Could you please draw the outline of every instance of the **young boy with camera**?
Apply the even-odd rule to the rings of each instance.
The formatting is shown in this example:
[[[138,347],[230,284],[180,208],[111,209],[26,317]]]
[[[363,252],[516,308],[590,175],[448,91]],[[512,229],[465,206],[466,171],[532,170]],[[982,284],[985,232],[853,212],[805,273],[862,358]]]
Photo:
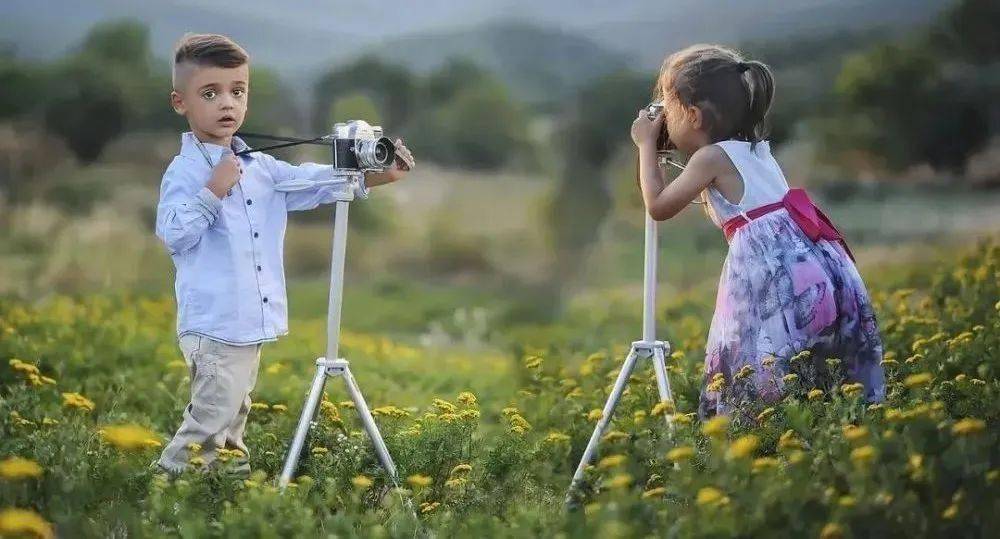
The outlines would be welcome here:
[[[211,34],[184,35],[174,53],[172,108],[187,119],[191,130],[181,135],[181,149],[164,173],[157,210],[156,233],[168,248],[176,269],[175,291],[178,310],[177,329],[180,348],[191,374],[191,395],[179,429],[160,455],[158,467],[175,476],[191,463],[206,468],[214,463],[219,449],[239,450],[242,454],[236,469],[241,473],[250,473],[243,433],[251,403],[249,395],[256,381],[262,343],[273,341],[287,333],[287,305],[282,255],[287,212],[310,209],[348,196],[367,197],[369,187],[398,181],[415,165],[411,153],[398,138],[395,142],[396,160],[385,172],[367,172],[356,182],[348,174],[343,181],[284,193],[274,188],[279,182],[329,180],[341,172],[330,165],[307,163],[295,166],[263,153],[236,154],[249,148],[236,134],[245,119],[250,92],[248,54],[228,37]]]

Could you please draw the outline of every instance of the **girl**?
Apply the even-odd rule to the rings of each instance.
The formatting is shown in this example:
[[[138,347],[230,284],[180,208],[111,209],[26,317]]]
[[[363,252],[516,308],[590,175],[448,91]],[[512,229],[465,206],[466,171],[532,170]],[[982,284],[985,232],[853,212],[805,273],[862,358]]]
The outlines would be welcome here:
[[[630,131],[639,150],[641,191],[648,212],[656,220],[670,219],[695,198],[701,197],[712,220],[723,229],[730,246],[720,279],[715,312],[708,338],[699,416],[726,414],[758,398],[768,401],[778,400],[794,371],[802,388],[832,389],[840,375],[861,384],[867,401],[881,401],[885,395],[881,340],[870,299],[843,238],[801,189],[790,189],[765,137],[764,121],[775,93],[771,70],[762,62],[746,60],[735,51],[719,46],[696,45],[667,57],[659,75],[656,92],[665,107],[652,121],[642,108]],[[657,162],[657,139],[665,126],[671,143],[690,158],[683,173],[666,185]]]

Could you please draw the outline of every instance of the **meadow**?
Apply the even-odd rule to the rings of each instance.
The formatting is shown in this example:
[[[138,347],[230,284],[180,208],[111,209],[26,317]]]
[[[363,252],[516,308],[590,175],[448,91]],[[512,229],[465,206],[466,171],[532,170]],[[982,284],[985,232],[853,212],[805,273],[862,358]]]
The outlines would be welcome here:
[[[344,312],[373,311],[348,321],[342,344],[400,470],[401,486],[395,489],[381,471],[339,382],[331,382],[297,479],[284,493],[274,486],[323,335],[323,318],[310,314],[292,320],[292,335],[266,348],[247,435],[253,474],[248,480],[227,472],[232,454],[220,468],[168,480],[148,467],[175,428],[186,399],[187,372],[173,337],[174,309],[170,295],[121,293],[53,295],[42,301],[4,299],[0,310],[0,536],[282,537],[286,536],[387,537],[442,536],[649,537],[795,536],[816,537],[989,536],[1000,522],[1000,406],[996,405],[1000,340],[1000,244],[995,239],[914,261],[866,265],[884,339],[888,394],[886,402],[867,406],[850,383],[815,389],[798,384],[796,376],[822,362],[836,371],[840,359],[797,355],[785,399],[703,423],[695,415],[712,294],[709,286],[667,296],[658,312],[663,335],[674,345],[668,366],[677,402],[658,403],[651,367],[636,371],[581,491],[564,506],[566,487],[638,323],[638,303],[616,299],[620,290],[605,290],[599,310],[587,299],[553,323],[493,315],[511,301],[501,294],[390,281],[349,289]],[[316,290],[292,287],[292,298],[316,298]],[[419,319],[436,318],[435,327],[418,333]],[[496,308],[460,308],[469,300]]]

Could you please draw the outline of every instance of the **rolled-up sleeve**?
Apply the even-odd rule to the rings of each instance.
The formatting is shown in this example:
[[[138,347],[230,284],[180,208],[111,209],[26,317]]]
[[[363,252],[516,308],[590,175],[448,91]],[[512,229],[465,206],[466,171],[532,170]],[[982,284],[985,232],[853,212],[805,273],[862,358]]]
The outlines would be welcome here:
[[[184,170],[182,165],[175,163],[168,168],[162,180],[159,203],[157,207],[156,234],[164,243],[171,254],[183,253],[197,245],[205,231],[218,219],[222,206],[221,201],[200,181]]]
[[[304,163],[297,166],[274,158],[271,162],[275,184],[294,180],[309,181],[332,180],[339,179],[344,181],[339,183],[323,185],[294,191],[286,192],[286,207],[288,211],[301,211],[313,209],[322,204],[332,203],[355,188],[355,184],[350,182],[351,174],[340,172],[331,165],[312,163]],[[367,198],[367,190],[362,179],[354,194],[360,198]]]

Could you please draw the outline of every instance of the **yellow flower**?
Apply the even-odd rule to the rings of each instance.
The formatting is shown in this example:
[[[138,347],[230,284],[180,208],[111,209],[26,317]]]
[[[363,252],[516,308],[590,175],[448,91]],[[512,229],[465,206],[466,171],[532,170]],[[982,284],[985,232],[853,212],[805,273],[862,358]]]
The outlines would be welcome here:
[[[542,362],[542,358],[537,356],[529,356],[524,359],[524,366],[529,369],[536,369],[541,367]]]
[[[942,512],[942,518],[948,520],[952,520],[957,516],[959,508],[957,504],[952,504]]]
[[[550,432],[544,440],[545,443],[557,444],[567,442],[570,440],[570,436],[563,433],[552,431],[554,432]]]
[[[10,480],[18,480],[28,478],[36,478],[42,476],[43,470],[35,461],[14,456],[6,459],[0,462],[0,477]]]
[[[668,413],[672,413],[674,410],[674,405],[672,401],[666,400],[658,403],[654,406],[650,412],[650,415],[655,416]]]
[[[320,446],[316,446],[311,449],[311,453],[316,455],[325,454],[329,453],[329,449],[325,447]]]
[[[52,526],[38,514],[31,510],[14,508],[8,508],[0,511],[0,536],[6,536],[31,535],[45,539],[54,537]]]
[[[974,418],[965,418],[955,423],[952,427],[952,434],[960,436],[966,436],[980,433],[985,430],[985,422],[982,420]]]
[[[78,393],[62,393],[64,406],[81,409],[88,412],[93,411],[95,407],[94,403],[85,397]]]
[[[693,448],[689,446],[680,446],[672,449],[666,455],[667,459],[676,462],[684,461],[693,458],[695,452]]]
[[[724,437],[729,427],[730,421],[729,416],[717,416],[706,421],[701,430],[704,435],[716,438]]]
[[[933,377],[930,373],[924,372],[922,373],[914,374],[907,376],[904,380],[904,385],[909,388],[914,388],[928,385],[932,381]]]
[[[604,469],[616,467],[621,465],[626,461],[626,457],[623,455],[611,455],[601,459],[598,464],[598,469]]]
[[[770,469],[774,469],[778,467],[780,463],[778,459],[771,457],[762,457],[754,460],[752,464],[752,470],[758,473]]]
[[[461,403],[467,406],[473,406],[477,404],[477,399],[475,395],[471,392],[467,391],[462,391],[464,392],[459,393],[456,400]]]
[[[676,413],[671,416],[672,422],[679,424],[691,424],[693,421],[693,413],[691,414]]]
[[[265,410],[269,408],[269,404],[262,402],[253,402],[251,405],[251,409],[254,410]]]
[[[863,393],[864,388],[863,384],[859,383],[852,383],[848,384],[844,384],[841,386],[841,390],[844,395],[850,397],[854,397],[859,395]]]
[[[626,439],[629,437],[626,433],[619,431],[610,431],[602,437],[602,441],[607,442],[613,442]]]
[[[623,473],[616,475],[605,482],[605,486],[614,489],[626,488],[631,485],[633,480],[632,476],[628,474]]]
[[[646,499],[656,497],[662,496],[666,491],[665,487],[657,487],[646,491],[642,493],[642,498]]]
[[[768,407],[761,412],[756,418],[758,422],[763,422],[770,418],[775,412],[775,408],[771,407]]]
[[[779,449],[802,449],[803,445],[801,441],[798,439],[794,430],[790,429],[783,433],[779,439],[779,443],[778,445]]]
[[[732,442],[727,452],[727,458],[732,459],[742,459],[751,456],[757,448],[759,444],[759,438],[754,435],[744,435]]]
[[[827,523],[822,529],[820,533],[820,539],[841,539],[843,536],[843,531],[840,525],[833,523]]]
[[[867,445],[852,450],[850,456],[851,460],[855,462],[856,465],[861,466],[865,466],[871,462],[876,458],[876,453],[874,447]]]
[[[838,504],[843,507],[853,507],[856,503],[856,499],[852,496],[847,495],[841,496],[838,500]]]
[[[131,424],[117,425],[107,426],[102,428],[102,436],[106,441],[119,449],[129,451],[140,450],[149,447],[149,440],[155,440],[155,433],[142,426]]]
[[[420,512],[423,514],[429,513],[435,510],[441,505],[440,502],[425,502],[420,504]]]
[[[722,491],[713,487],[703,487],[698,492],[696,498],[696,503],[701,506],[721,504],[724,503],[727,498]]]
[[[441,413],[457,413],[457,407],[453,404],[445,400],[439,398],[435,398],[431,404]]]
[[[432,484],[433,482],[432,478],[428,476],[420,474],[415,474],[408,477],[407,481],[411,486],[416,487],[426,487]]]
[[[193,453],[197,453],[201,452],[202,448],[201,444],[200,444],[194,442],[187,444],[187,448],[189,452]]]
[[[588,421],[598,421],[603,418],[603,413],[601,409],[594,409],[587,413],[587,417]]]
[[[370,488],[373,484],[373,480],[365,475],[356,475],[351,481],[353,486],[358,489],[363,490]]]
[[[843,428],[844,437],[851,442],[856,442],[864,440],[868,436],[869,432],[867,428],[863,426],[846,425]]]
[[[463,486],[469,482],[466,478],[450,478],[445,483],[446,488],[457,488]]]
[[[288,409],[287,405],[281,404],[274,404],[272,405],[271,405],[270,409],[275,412],[280,413],[286,412]]]
[[[450,472],[450,476],[454,476],[458,474],[464,474],[470,472],[472,468],[470,464],[459,464],[454,467]]]
[[[725,381],[724,377],[722,373],[715,373],[712,378],[706,389],[711,392],[718,392],[722,391],[725,387]]]
[[[745,379],[749,377],[754,373],[754,368],[750,365],[745,365],[739,369],[735,375],[736,379],[740,380]]]
[[[789,384],[798,380],[799,376],[798,375],[794,373],[790,373],[783,376],[782,379],[784,383]]]

